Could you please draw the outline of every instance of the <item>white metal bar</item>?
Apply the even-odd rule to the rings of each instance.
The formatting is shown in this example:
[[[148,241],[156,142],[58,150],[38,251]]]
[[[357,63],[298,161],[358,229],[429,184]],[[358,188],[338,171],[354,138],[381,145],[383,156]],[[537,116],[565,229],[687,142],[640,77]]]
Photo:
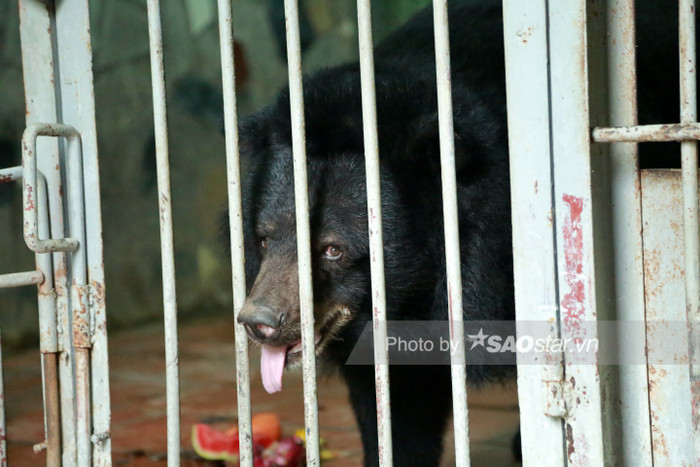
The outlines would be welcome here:
[[[53,3],[42,3],[31,0],[19,0],[19,7],[22,60],[25,95],[32,97],[26,100],[26,125],[42,122],[58,122],[56,86],[61,80],[54,71],[59,59],[53,54],[56,45],[55,28],[55,12]],[[58,373],[60,380],[60,398],[62,457],[63,465],[73,465],[77,464],[76,440],[74,366],[75,356],[72,347],[72,334],[61,330],[70,330],[72,326],[72,316],[68,311],[70,306],[67,284],[67,257],[64,252],[53,253],[54,285],[56,296],[55,306],[59,324],[58,349],[61,353],[58,363]],[[37,162],[39,171],[46,177],[49,196],[48,201],[52,238],[64,238],[64,201],[62,185],[58,142],[57,138],[42,138],[37,143],[37,150],[42,156]]]
[[[433,5],[439,125],[442,193],[445,242],[445,251],[450,339],[451,348],[456,349],[451,353],[451,371],[455,444],[455,459],[458,466],[470,466],[467,394],[466,383],[466,366],[464,338],[462,290],[457,196],[451,81],[447,0],[433,0]]]
[[[558,304],[556,266],[556,248],[553,230],[553,204],[550,135],[548,44],[546,1],[504,0],[504,40],[506,59],[506,81],[513,237],[514,272],[517,330],[521,327],[520,322],[535,321],[550,321],[552,337],[559,338],[557,315]],[[565,465],[565,451],[551,446],[565,446],[561,418],[547,415],[557,410],[561,416],[564,411],[551,396],[550,388],[561,389],[563,379],[562,354],[549,354],[545,365],[523,365],[518,368],[518,397],[519,401],[523,465]]]
[[[582,323],[595,321],[597,315],[594,264],[589,124],[586,0],[574,2],[548,2],[550,66],[551,136],[554,183],[554,194],[561,337],[575,342],[579,339],[597,339],[597,333]],[[602,463],[604,458],[599,373],[598,364],[574,364],[568,355],[573,349],[565,348],[565,387],[569,394],[565,421],[568,465],[586,465]]]
[[[0,288],[8,288],[32,285],[38,285],[44,281],[44,276],[42,272],[38,270],[23,272],[16,273],[12,273],[0,275]]]
[[[62,136],[70,139],[76,135],[75,130],[71,127],[59,124],[54,125],[37,123],[27,126],[22,138],[23,154],[23,187],[24,239],[29,249],[37,253],[60,252],[74,252],[80,247],[76,238],[60,238],[43,240],[39,238],[38,225],[37,150],[37,139],[38,135],[49,136]]]
[[[668,228],[674,224],[679,226],[683,217],[681,175],[679,170],[643,170],[641,176],[643,203],[644,239],[643,246],[645,260],[647,344],[648,349],[658,349],[669,345],[670,333],[658,331],[668,327],[668,323],[683,323],[687,318],[685,307],[683,269],[683,240],[680,228]],[[677,362],[660,362],[652,360],[648,362],[649,400],[652,431],[653,461],[656,466],[698,465],[693,456],[693,437],[691,395],[688,383],[690,376],[687,355],[680,353],[675,358]],[[688,334],[680,333],[673,337],[676,348],[681,349],[688,344]]]
[[[67,174],[69,226],[71,236],[77,240],[78,248],[71,254],[71,304],[73,316],[72,323],[73,346],[75,350],[76,362],[76,406],[78,467],[92,467],[92,447],[90,439],[92,434],[90,375],[91,320],[88,302],[89,294],[87,284],[87,249],[85,227],[84,198],[82,163],[82,150],[80,136],[74,129],[74,133],[68,136]]]
[[[627,143],[610,145],[610,170],[612,223],[614,263],[616,319],[621,321],[644,322],[645,312],[640,175],[638,168],[637,145]],[[637,124],[634,0],[615,0],[607,4],[607,19],[609,124],[613,126],[633,126]],[[620,430],[622,452],[610,453],[608,457],[623,459],[627,465],[652,466],[651,430],[647,368],[643,365],[623,365],[616,368],[614,384],[619,385],[620,397],[604,401],[619,408],[608,407],[608,412],[620,418],[616,420],[609,418],[605,421],[611,424],[606,430],[614,436]],[[623,332],[618,337],[618,347],[621,352],[626,348],[631,348],[637,343],[627,342],[629,335]],[[605,385],[614,381],[604,381]],[[603,372],[602,378],[609,373]]]
[[[87,281],[83,178],[82,171],[82,152],[80,136],[76,129],[68,125],[60,124],[33,124],[28,126],[23,135],[23,155],[24,181],[23,185],[25,222],[25,240],[29,246],[44,253],[72,247],[71,270],[72,279],[71,292],[73,348],[77,349],[75,354],[76,362],[76,392],[75,396],[76,424],[77,465],[86,467],[92,464],[92,448],[90,440],[92,432],[89,359],[89,348],[91,347],[90,328],[91,319],[89,314]],[[38,136],[57,136],[66,138],[68,142],[67,168],[70,227],[72,238],[64,239],[40,240],[38,229],[38,205],[40,201],[37,183],[36,141]]]
[[[700,250],[698,194],[698,146],[696,141],[686,141],[681,143],[681,159],[683,203],[684,249],[686,309],[689,329],[690,371],[690,382],[691,388],[695,459],[700,461],[700,410],[696,410],[700,405],[700,364],[696,364],[700,356]],[[697,122],[697,76],[695,0],[679,0],[679,51],[680,73],[680,112],[681,124]]]
[[[0,169],[0,183],[5,183],[15,181],[21,179],[23,171],[22,166],[17,166],[15,167],[11,167]]]
[[[177,467],[180,463],[180,427],[179,374],[177,328],[177,311],[171,197],[168,146],[166,99],[161,22],[159,0],[147,0],[149,31],[151,71],[153,99],[157,168],[157,180],[159,195],[161,249],[165,334],[167,417],[167,454],[169,467]]]
[[[60,443],[60,427],[57,365],[58,343],[56,305],[56,296],[54,287],[52,258],[50,254],[36,254],[37,270],[0,276],[0,288],[35,284],[38,285],[38,299],[40,334],[40,349],[42,353],[42,372],[46,446],[47,452],[47,467],[59,467],[61,460]],[[47,191],[47,182],[42,173],[38,172],[37,196],[38,220],[38,230],[39,238],[46,239],[50,237],[50,229],[48,212],[49,206]],[[15,181],[22,178],[23,170],[22,166],[0,169],[0,183]]]
[[[301,316],[303,379],[307,465],[315,466],[320,464],[319,445],[314,326],[309,214],[305,137],[305,128],[299,28],[297,0],[285,0],[286,38],[289,79],[293,158],[294,162],[295,201],[300,308]]]
[[[236,320],[246,298],[244,242],[242,220],[240,175],[240,158],[238,144],[238,131],[235,83],[233,20],[230,0],[218,0],[219,31],[222,68],[222,82],[224,102],[224,119],[226,146],[231,262],[232,270],[232,283],[234,306],[234,324],[236,351],[237,393],[239,441],[240,453],[239,461],[242,467],[252,467],[253,463],[249,360],[248,351],[248,339],[244,326]]]
[[[0,467],[7,467],[8,463],[7,448],[7,442],[6,444],[7,436],[5,410],[5,397],[3,379],[2,349],[2,330],[0,326]]]
[[[93,434],[92,438],[93,464],[98,467],[111,465],[110,417],[108,363],[103,252],[98,159],[89,10],[88,0],[65,0],[55,3],[55,36],[59,76],[56,87],[60,92],[60,121],[76,128],[80,134],[83,152],[82,179],[85,193],[84,210],[86,234],[85,251],[87,273],[86,292],[86,302],[91,326],[95,331],[90,337],[90,382],[92,397],[91,406]]]
[[[358,14],[359,49],[361,78],[363,126],[367,197],[368,221],[373,318],[373,328],[375,371],[379,464],[384,467],[393,465],[389,368],[387,337],[385,280],[384,266],[379,154],[377,128],[376,102],[372,37],[371,6],[370,0],[358,0],[357,6]]]
[[[644,142],[687,141],[700,139],[700,124],[691,122],[682,124],[663,124],[628,126],[624,126],[609,128],[599,127],[592,129],[592,141],[599,143]]]
[[[37,270],[42,272],[43,280],[38,285],[38,301],[40,336],[40,350],[42,354],[42,370],[45,436],[47,467],[60,467],[61,463],[60,403],[58,373],[58,358],[59,354],[57,320],[56,294],[54,287],[52,254],[35,254]],[[49,204],[47,190],[47,182],[42,174],[38,171],[38,194],[37,192],[39,222],[38,227],[40,238],[50,238]]]

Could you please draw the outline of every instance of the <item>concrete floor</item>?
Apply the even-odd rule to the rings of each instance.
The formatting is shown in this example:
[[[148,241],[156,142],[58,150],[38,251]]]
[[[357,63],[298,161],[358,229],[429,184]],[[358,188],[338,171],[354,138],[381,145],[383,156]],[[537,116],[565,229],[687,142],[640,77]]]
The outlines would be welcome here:
[[[162,327],[150,325],[110,336],[110,347],[113,461],[116,466],[164,466],[166,449],[164,361]],[[236,407],[234,351],[231,319],[207,319],[181,324],[180,329],[181,415],[183,466],[202,466],[215,464],[198,459],[192,450],[189,433],[192,423],[218,421],[231,426],[236,421]],[[4,355],[5,399],[7,413],[9,465],[13,467],[37,466],[45,463],[45,455],[32,453],[32,445],[43,440],[43,420],[41,400],[39,353],[32,351]],[[472,465],[494,467],[517,465],[510,454],[510,442],[518,424],[516,392],[514,386],[470,392],[470,432]],[[338,377],[329,377],[319,382],[319,416],[321,435],[336,458],[323,464],[332,467],[360,465],[362,457],[360,440],[347,398],[347,391]],[[272,396],[264,392],[260,379],[257,351],[252,351],[251,359],[253,412],[274,412],[281,417],[284,434],[290,434],[303,425],[303,399],[300,373],[285,374],[283,393]],[[442,465],[454,465],[452,433],[446,433],[446,451]]]

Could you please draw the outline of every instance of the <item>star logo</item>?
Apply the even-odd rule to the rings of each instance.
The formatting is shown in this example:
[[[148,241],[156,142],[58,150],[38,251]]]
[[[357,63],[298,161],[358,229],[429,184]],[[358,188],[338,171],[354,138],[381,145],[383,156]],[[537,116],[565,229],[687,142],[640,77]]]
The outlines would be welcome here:
[[[483,329],[484,328],[480,328],[479,332],[475,335],[467,335],[468,339],[472,341],[472,345],[470,349],[469,348],[470,351],[474,349],[477,345],[481,346],[485,346],[485,339],[490,336],[488,334],[484,334]]]

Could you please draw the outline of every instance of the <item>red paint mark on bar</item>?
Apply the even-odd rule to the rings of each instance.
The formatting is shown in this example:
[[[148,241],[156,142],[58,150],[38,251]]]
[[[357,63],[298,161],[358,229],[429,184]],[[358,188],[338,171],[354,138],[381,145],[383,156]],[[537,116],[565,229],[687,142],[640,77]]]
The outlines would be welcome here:
[[[568,336],[574,337],[574,342],[579,342],[581,338],[585,336],[585,329],[581,326],[585,313],[585,306],[586,292],[583,274],[583,232],[581,222],[583,207],[583,199],[572,195],[564,194],[563,200],[567,208],[564,218],[563,229],[565,269],[565,280],[570,290],[562,297],[561,305],[563,316],[563,322]]]

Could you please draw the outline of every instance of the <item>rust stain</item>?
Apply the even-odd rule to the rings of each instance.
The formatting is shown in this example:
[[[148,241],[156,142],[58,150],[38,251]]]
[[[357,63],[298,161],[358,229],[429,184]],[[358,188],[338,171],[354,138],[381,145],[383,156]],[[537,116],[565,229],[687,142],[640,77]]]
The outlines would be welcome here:
[[[697,432],[700,425],[700,382],[694,381],[691,386],[692,398],[692,421],[695,432]]]
[[[570,458],[573,453],[575,453],[574,439],[573,434],[573,430],[571,424],[567,423],[566,426],[566,434],[567,450],[567,454],[569,458]]]

